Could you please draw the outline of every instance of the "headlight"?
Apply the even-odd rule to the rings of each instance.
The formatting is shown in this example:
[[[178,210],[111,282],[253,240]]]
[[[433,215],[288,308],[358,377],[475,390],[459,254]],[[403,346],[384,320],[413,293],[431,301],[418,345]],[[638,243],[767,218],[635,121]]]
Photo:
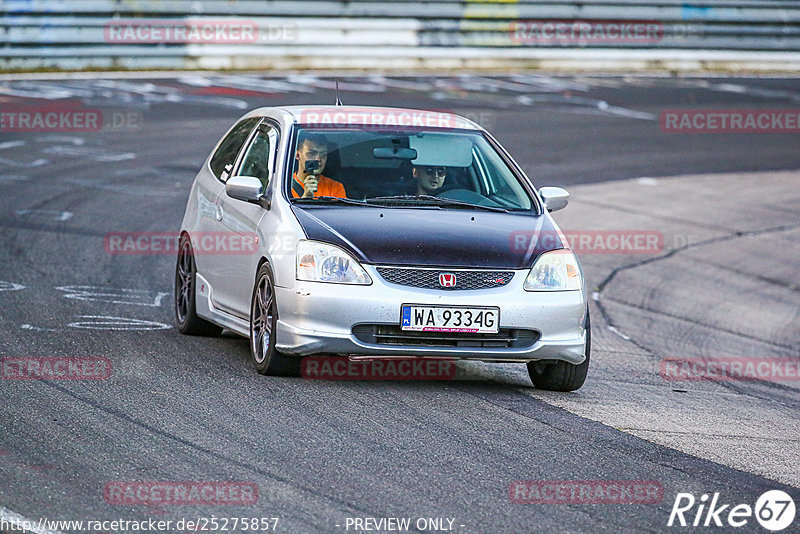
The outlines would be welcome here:
[[[304,240],[298,242],[296,259],[297,263],[296,276],[298,280],[336,283],[369,285],[372,281],[361,265],[345,251],[338,247],[314,241]]]
[[[571,251],[563,249],[545,253],[540,256],[532,268],[524,283],[524,289],[528,291],[547,291],[578,290],[582,289],[582,280],[577,260]]]

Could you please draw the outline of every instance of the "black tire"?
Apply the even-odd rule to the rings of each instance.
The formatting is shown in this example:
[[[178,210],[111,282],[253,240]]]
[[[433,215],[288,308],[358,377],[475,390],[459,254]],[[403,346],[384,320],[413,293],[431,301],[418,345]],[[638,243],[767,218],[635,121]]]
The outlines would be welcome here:
[[[528,362],[527,367],[533,385],[539,389],[564,392],[577,390],[583,385],[586,379],[590,362],[591,336],[590,318],[587,309],[586,324],[586,359],[580,364],[571,364],[565,361],[560,361],[550,364],[546,364],[539,362]]]
[[[250,341],[251,355],[256,369],[260,374],[278,376],[297,376],[300,372],[300,358],[286,355],[279,352],[275,347],[276,337],[276,329],[278,317],[274,286],[274,280],[269,266],[265,263],[259,268],[251,300],[250,327]]]
[[[180,241],[175,276],[174,300],[176,325],[181,333],[188,335],[211,336],[220,336],[222,328],[199,317],[196,313],[196,297],[195,293],[196,267],[190,240],[184,236]]]

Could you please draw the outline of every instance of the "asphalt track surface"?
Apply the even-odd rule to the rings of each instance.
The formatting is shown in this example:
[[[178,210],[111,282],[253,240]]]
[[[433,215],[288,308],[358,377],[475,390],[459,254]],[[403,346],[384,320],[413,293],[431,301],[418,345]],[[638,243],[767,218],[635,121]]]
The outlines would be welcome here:
[[[0,132],[0,332],[0,356],[90,356],[110,358],[113,374],[105,381],[0,381],[0,520],[12,512],[30,518],[77,520],[224,517],[279,517],[277,532],[344,532],[349,517],[452,518],[454,532],[658,532],[693,529],[665,526],[677,492],[719,492],[725,503],[753,503],[765,490],[782,489],[798,500],[797,386],[765,383],[736,385],[724,393],[728,412],[701,437],[688,440],[628,429],[603,418],[621,411],[655,422],[702,407],[713,415],[719,397],[696,395],[697,403],[669,397],[694,389],[644,377],[677,339],[684,354],[707,353],[714,329],[749,343],[740,356],[754,356],[756,343],[768,344],[771,356],[798,358],[798,247],[797,172],[764,184],[783,200],[769,224],[790,237],[751,255],[746,268],[760,272],[774,292],[761,295],[764,309],[774,303],[791,321],[777,330],[765,328],[746,312],[753,293],[741,293],[742,305],[726,324],[722,309],[686,294],[665,321],[648,320],[663,289],[664,272],[633,276],[622,266],[641,261],[642,257],[582,256],[591,287],[603,289],[613,272],[626,283],[592,305],[595,347],[587,384],[575,394],[546,394],[532,389],[523,365],[460,364],[459,380],[443,382],[330,382],[260,376],[252,369],[246,340],[233,335],[211,338],[181,336],[173,326],[172,292],[174,256],[122,256],[105,253],[102,237],[112,231],[172,231],[178,229],[193,176],[218,137],[248,108],[271,105],[334,102],[331,77],[267,78],[193,74],[171,80],[0,81],[0,106],[29,108],[76,105],[99,110],[118,127],[98,132]],[[456,111],[485,123],[539,185],[561,185],[598,195],[566,208],[579,224],[624,228],[609,222],[613,191],[620,206],[670,214],[651,189],[646,200],[625,179],[800,169],[799,134],[682,135],[662,132],[657,119],[662,111],[677,108],[798,108],[797,79],[645,78],[524,76],[495,78],[341,78],[341,98],[350,105],[387,105]],[[247,481],[259,487],[256,505],[119,506],[105,501],[102,489],[112,481]],[[663,500],[654,504],[516,504],[508,498],[514,480],[656,480],[663,488]],[[698,194],[689,179],[670,202],[696,202],[675,234],[709,233],[711,226],[696,223],[707,213],[739,221],[743,235],[751,218],[766,217],[720,182]],[[762,425],[763,437],[736,444],[744,459],[728,458],[725,436],[735,434],[744,411],[747,421]],[[709,331],[675,336],[669,321],[698,325],[701,306]],[[761,470],[757,458],[771,445],[789,460]],[[683,281],[699,291],[709,283],[702,268]],[[753,196],[770,199],[754,174],[737,182],[751,184]],[[766,532],[753,519],[739,531]],[[780,270],[769,255],[780,249]],[[759,401],[772,403],[763,418]],[[645,296],[650,308],[632,304]],[[722,442],[718,456],[705,453]],[[692,443],[709,444],[688,454]]]

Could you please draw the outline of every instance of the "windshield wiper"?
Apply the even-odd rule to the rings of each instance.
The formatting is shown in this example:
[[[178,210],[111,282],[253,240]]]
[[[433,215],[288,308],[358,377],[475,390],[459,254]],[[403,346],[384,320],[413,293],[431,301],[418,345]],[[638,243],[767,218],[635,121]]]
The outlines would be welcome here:
[[[442,198],[429,195],[397,195],[395,196],[384,196],[368,198],[366,202],[379,201],[405,202],[412,204],[422,204],[418,200],[433,202],[437,205],[442,206],[462,207],[474,209],[482,209],[490,211],[508,213],[507,209],[501,207],[487,206],[446,198]]]
[[[394,195],[390,196],[381,196],[366,198],[365,201],[368,202],[374,202],[397,201],[414,201],[418,198],[414,195]]]
[[[366,202],[342,197],[321,196],[319,197],[306,197],[294,198],[292,202],[299,203],[307,203],[311,204],[316,203],[320,203],[335,202],[361,206],[370,205]]]
[[[509,211],[503,207],[488,206],[461,201],[453,199],[437,197],[429,195],[418,195],[417,198],[435,201],[439,203],[454,206],[459,206],[489,210],[490,211],[503,212],[507,213]]]

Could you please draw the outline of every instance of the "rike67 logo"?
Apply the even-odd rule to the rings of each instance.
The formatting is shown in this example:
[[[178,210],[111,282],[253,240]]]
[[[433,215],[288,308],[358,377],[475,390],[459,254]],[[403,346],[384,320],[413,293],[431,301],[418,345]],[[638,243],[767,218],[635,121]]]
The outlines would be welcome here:
[[[795,503],[791,496],[780,490],[771,490],[764,493],[757,499],[754,507],[744,503],[735,505],[720,502],[720,493],[714,493],[712,497],[704,493],[698,500],[692,493],[677,493],[668,521],[666,526],[723,527],[727,530],[746,526],[754,516],[757,522],[765,529],[775,532],[786,530],[793,523],[796,512]]]

